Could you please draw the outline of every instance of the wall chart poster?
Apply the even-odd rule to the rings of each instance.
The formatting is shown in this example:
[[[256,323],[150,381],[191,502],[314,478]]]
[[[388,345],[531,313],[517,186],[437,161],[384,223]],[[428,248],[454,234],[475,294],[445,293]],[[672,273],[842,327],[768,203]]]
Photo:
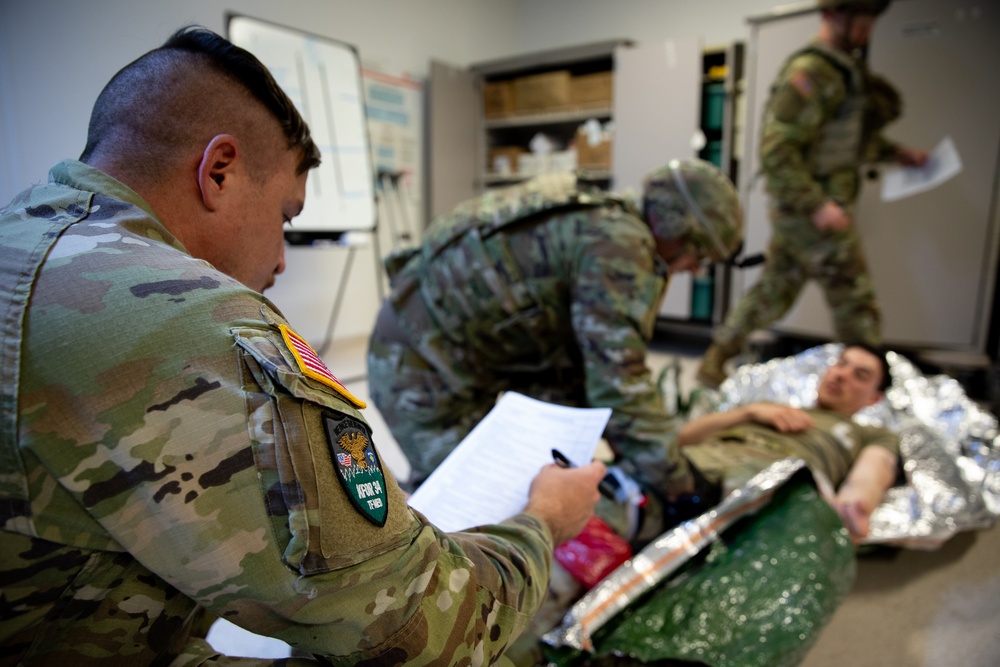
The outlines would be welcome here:
[[[376,176],[383,173],[395,174],[397,178],[395,185],[410,214],[413,229],[423,229],[423,223],[412,216],[422,215],[423,184],[423,84],[406,75],[396,76],[362,67],[362,81],[365,93],[366,113]]]

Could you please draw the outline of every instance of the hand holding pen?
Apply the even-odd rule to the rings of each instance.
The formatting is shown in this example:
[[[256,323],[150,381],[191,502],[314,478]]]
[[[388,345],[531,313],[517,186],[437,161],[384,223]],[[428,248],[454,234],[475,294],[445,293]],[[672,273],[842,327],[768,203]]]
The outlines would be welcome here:
[[[597,488],[601,494],[610,500],[616,500],[615,490],[606,477],[601,480]],[[553,459],[557,465],[563,468],[575,468],[574,464],[563,454],[557,449],[553,448],[551,452]]]
[[[525,511],[544,521],[550,529],[555,544],[560,544],[578,535],[592,515],[594,506],[599,498],[598,485],[607,472],[602,462],[593,462],[579,467],[552,464],[543,466],[531,483],[528,502]]]

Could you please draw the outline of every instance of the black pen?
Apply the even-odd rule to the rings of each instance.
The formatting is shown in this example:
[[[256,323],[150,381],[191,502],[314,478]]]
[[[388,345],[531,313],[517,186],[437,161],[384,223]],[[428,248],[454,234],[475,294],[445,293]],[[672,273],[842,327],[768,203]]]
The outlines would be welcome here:
[[[566,468],[571,468],[575,467],[569,459],[557,449],[553,448],[551,452],[554,461],[559,467]],[[600,481],[598,488],[599,492],[607,498],[612,501],[616,500],[616,495],[614,490],[608,482],[606,477]]]

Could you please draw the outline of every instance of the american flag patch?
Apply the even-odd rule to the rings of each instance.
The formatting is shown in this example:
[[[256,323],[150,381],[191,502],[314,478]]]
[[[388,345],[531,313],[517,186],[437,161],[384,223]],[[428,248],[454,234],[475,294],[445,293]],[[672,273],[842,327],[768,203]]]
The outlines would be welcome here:
[[[338,453],[337,456],[338,462],[341,466],[348,467],[352,466],[352,459],[350,455],[342,453]]]
[[[365,408],[367,404],[350,393],[330,371],[307,342],[299,336],[286,325],[280,323],[279,328],[286,344],[293,355],[299,367],[303,374],[331,388],[359,408]]]
[[[791,83],[803,97],[807,98],[811,96],[813,92],[813,82],[805,71],[798,70],[790,78]]]

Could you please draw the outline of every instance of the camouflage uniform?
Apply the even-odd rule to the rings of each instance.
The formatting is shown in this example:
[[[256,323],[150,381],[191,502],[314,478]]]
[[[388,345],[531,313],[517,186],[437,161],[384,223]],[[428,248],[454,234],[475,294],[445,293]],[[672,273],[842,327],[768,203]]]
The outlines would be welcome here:
[[[54,167],[50,183],[25,191],[0,213],[0,296],[3,329],[0,487],[3,533],[0,543],[0,664],[202,664],[223,661],[197,633],[217,615],[257,633],[277,637],[332,664],[485,664],[493,662],[526,624],[545,596],[553,544],[547,526],[528,513],[480,530],[445,535],[409,509],[389,470],[382,467],[357,400],[320,364],[302,362],[308,355],[270,301],[188,254],[136,193],[106,175],[75,160]]]
[[[818,230],[810,217],[827,199],[836,202],[851,217],[860,186],[860,163],[894,159],[898,146],[882,137],[879,130],[900,115],[900,98],[889,83],[869,72],[864,62],[815,41],[789,58],[779,75],[766,109],[761,140],[761,163],[770,200],[771,237],[764,269],[757,284],[738,302],[714,334],[715,345],[731,353],[740,346],[748,333],[780,319],[791,307],[808,279],[816,280],[824,292],[832,313],[837,339],[878,344],[881,340],[879,307],[856,225],[841,231]]]
[[[656,254],[653,234],[631,203],[604,192],[580,189],[571,174],[543,176],[520,186],[491,191],[431,223],[420,249],[387,260],[393,289],[380,314],[370,342],[368,365],[370,394],[412,465],[411,483],[420,484],[492,407],[500,391],[511,390],[566,405],[611,407],[613,411],[605,435],[611,446],[648,483],[659,489],[687,480],[688,471],[672,446],[675,428],[644,358],[667,282],[667,264]]]
[[[886,428],[860,424],[841,414],[817,408],[805,410],[814,420],[815,426],[804,431],[792,433],[781,433],[768,426],[755,423],[741,424],[713,434],[706,442],[683,447],[684,455],[711,483],[722,486],[723,496],[743,485],[752,477],[775,461],[788,457],[802,458],[813,472],[822,474],[836,488],[841,484],[863,448],[870,445],[882,447],[898,455],[899,443],[898,436]]]

